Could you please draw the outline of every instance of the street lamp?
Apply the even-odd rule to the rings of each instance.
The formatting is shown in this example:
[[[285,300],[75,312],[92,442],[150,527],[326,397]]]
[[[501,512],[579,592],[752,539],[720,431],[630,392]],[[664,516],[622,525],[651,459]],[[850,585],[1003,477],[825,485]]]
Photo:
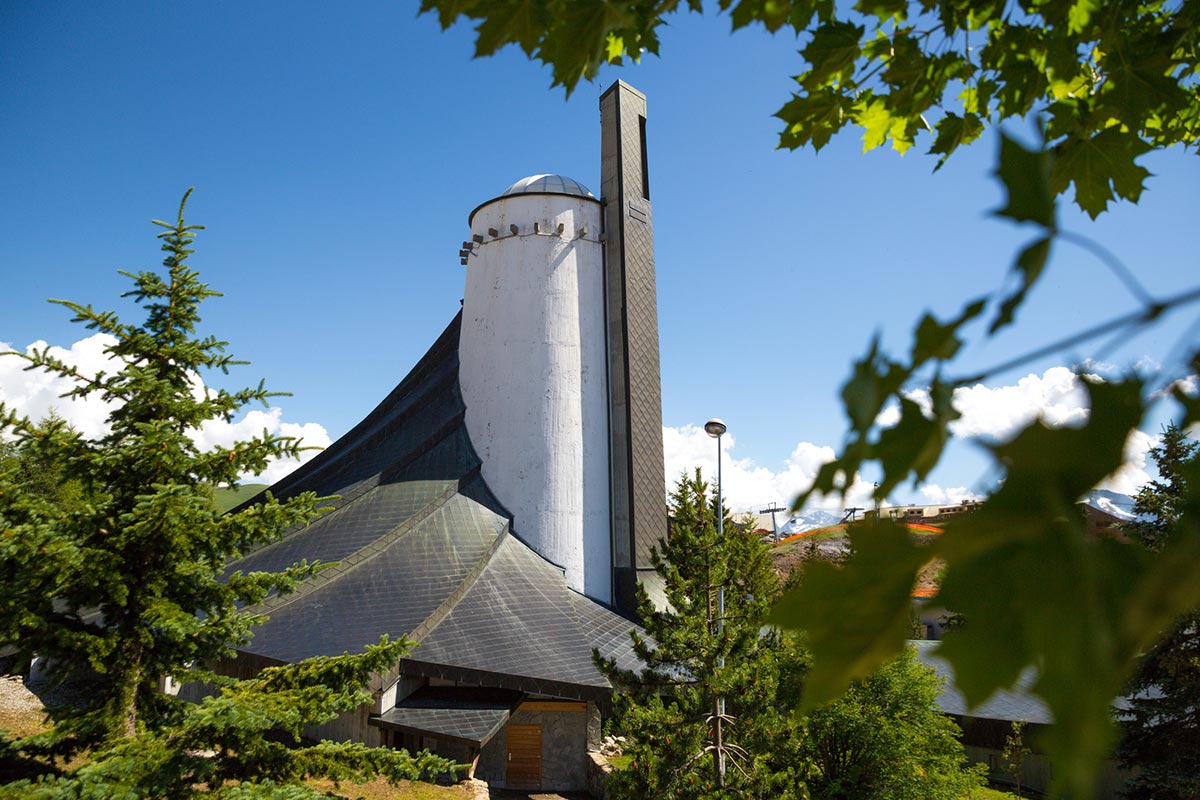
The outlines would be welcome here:
[[[717,440],[718,471],[717,480],[717,505],[716,503],[718,541],[723,544],[723,512],[721,474],[721,438],[728,428],[720,418],[711,418],[704,426],[706,433]],[[723,696],[718,696],[715,701],[714,727],[715,735],[715,758],[718,787],[724,787],[725,769],[725,755],[723,741],[723,720],[725,713],[725,702]],[[716,630],[719,643],[723,635],[725,606],[724,601],[724,578],[718,586]],[[725,657],[721,654],[717,663],[721,669],[725,666]]]

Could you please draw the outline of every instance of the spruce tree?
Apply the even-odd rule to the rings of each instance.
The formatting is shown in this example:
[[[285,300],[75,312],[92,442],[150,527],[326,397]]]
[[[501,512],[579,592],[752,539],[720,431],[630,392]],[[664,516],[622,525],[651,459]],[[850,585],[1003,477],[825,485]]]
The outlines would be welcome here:
[[[1123,765],[1138,771],[1126,789],[1126,796],[1135,800],[1200,800],[1200,609],[1182,617],[1164,637],[1142,657],[1128,692],[1129,708],[1121,713],[1122,737],[1118,753]],[[1186,508],[1188,482],[1200,481],[1200,445],[1173,424],[1164,430],[1160,443],[1150,451],[1160,477],[1142,487],[1135,499],[1134,511],[1138,520],[1123,527],[1130,538],[1157,552],[1175,537],[1200,535],[1194,521],[1197,510]]]
[[[134,284],[125,295],[146,310],[143,323],[123,323],[115,313],[72,302],[55,300],[75,314],[73,320],[116,339],[108,349],[121,366],[115,373],[87,374],[57,359],[48,348],[25,355],[29,367],[65,377],[74,385],[67,397],[98,396],[113,404],[106,435],[91,441],[54,418],[37,424],[0,405],[0,435],[60,471],[58,482],[78,482],[83,502],[64,504],[13,469],[0,469],[0,650],[13,645],[26,657],[37,654],[57,681],[88,675],[93,699],[90,707],[64,710],[50,733],[15,742],[0,739],[0,761],[25,756],[67,755],[88,749],[89,762],[43,780],[38,791],[49,796],[183,796],[197,783],[218,791],[233,779],[243,795],[260,782],[289,784],[307,775],[360,776],[377,769],[395,778],[448,769],[446,760],[339,744],[294,750],[304,727],[328,720],[362,701],[360,689],[371,671],[387,670],[407,651],[410,641],[384,642],[365,654],[292,665],[243,684],[218,677],[204,670],[204,663],[233,655],[259,619],[238,609],[261,601],[270,592],[287,592],[318,567],[302,563],[280,573],[223,574],[230,560],[316,517],[320,499],[308,492],[281,502],[270,496],[237,513],[221,515],[212,500],[213,487],[234,485],[241,474],[259,474],[272,458],[299,454],[300,440],[268,434],[202,452],[192,437],[205,421],[231,418],[246,406],[275,396],[262,385],[235,391],[201,387],[204,375],[241,363],[225,352],[227,342],[198,334],[201,302],[216,295],[187,264],[199,226],[184,223],[188,190],[174,223],[160,222],[164,272],[124,273]],[[196,707],[161,692],[165,677],[215,682],[221,694]]]
[[[652,550],[652,562],[665,587],[666,607],[656,607],[643,587],[639,589],[639,612],[647,637],[633,636],[634,649],[646,666],[640,674],[620,671],[610,662],[599,661],[601,667],[621,688],[615,700],[615,728],[624,738],[628,767],[613,773],[610,794],[615,797],[646,798],[788,797],[787,776],[768,764],[772,739],[780,735],[788,716],[777,711],[780,641],[778,632],[763,630],[767,613],[780,588],[765,546],[748,526],[737,526],[724,508],[719,510],[698,470],[692,477],[682,476],[671,495],[669,537]],[[725,787],[719,786],[714,757],[716,744],[715,700],[725,698],[723,739],[726,755]],[[718,632],[716,594],[722,584],[725,589],[724,627]],[[724,514],[724,536],[717,536],[717,513]]]

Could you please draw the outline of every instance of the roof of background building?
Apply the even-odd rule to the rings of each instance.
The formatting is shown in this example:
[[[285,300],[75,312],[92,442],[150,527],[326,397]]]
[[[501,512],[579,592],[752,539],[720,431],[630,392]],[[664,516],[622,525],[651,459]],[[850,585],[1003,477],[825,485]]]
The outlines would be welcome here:
[[[505,190],[501,196],[529,193],[550,193],[575,195],[594,199],[594,195],[582,184],[566,176],[551,174],[541,174],[526,177],[514,183]]]
[[[406,635],[420,643],[405,660],[407,672],[470,680],[511,689],[590,700],[607,694],[611,685],[591,661],[593,647],[625,669],[638,667],[628,635],[632,622],[568,587],[563,572],[524,544],[510,528],[510,516],[487,487],[464,423],[465,408],[458,384],[459,315],[398,387],[354,429],[270,490],[281,499],[306,491],[338,496],[323,517],[231,565],[231,569],[277,571],[303,559],[339,562],[306,581],[291,595],[269,598],[253,610],[270,616],[243,650],[287,663],[314,656],[359,652],[385,635]]]
[[[944,713],[977,718],[992,719],[1040,724],[1053,724],[1053,718],[1047,706],[1036,696],[1031,693],[1032,687],[1036,680],[1036,672],[1031,668],[1024,670],[1011,690],[998,690],[988,699],[973,709],[968,706],[965,698],[955,685],[952,667],[935,653],[939,643],[935,641],[918,640],[908,642],[916,648],[917,656],[923,664],[935,670],[946,682],[937,702],[937,708]]]

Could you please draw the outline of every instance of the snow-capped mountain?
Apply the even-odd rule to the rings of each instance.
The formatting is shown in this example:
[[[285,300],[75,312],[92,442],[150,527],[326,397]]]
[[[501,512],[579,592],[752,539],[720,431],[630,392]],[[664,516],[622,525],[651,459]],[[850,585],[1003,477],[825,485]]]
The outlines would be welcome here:
[[[813,509],[800,512],[794,515],[784,523],[779,525],[779,534],[783,537],[835,524],[841,521],[841,515],[819,509]]]
[[[1133,498],[1127,495],[1107,490],[1096,489],[1089,492],[1079,502],[1097,509],[1125,521],[1132,521],[1136,519],[1133,509],[1135,502]]]

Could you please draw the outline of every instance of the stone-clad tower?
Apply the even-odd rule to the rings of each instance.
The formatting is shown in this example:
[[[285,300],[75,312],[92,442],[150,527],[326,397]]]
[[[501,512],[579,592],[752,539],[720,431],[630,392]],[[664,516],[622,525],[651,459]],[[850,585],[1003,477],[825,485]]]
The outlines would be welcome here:
[[[654,577],[648,551],[667,531],[664,484],[661,394],[652,216],[647,158],[645,96],[621,80],[616,82],[600,98],[602,134],[601,198],[604,205],[606,321],[607,325],[612,531],[613,593],[616,609],[630,616],[636,611],[636,582]]]

